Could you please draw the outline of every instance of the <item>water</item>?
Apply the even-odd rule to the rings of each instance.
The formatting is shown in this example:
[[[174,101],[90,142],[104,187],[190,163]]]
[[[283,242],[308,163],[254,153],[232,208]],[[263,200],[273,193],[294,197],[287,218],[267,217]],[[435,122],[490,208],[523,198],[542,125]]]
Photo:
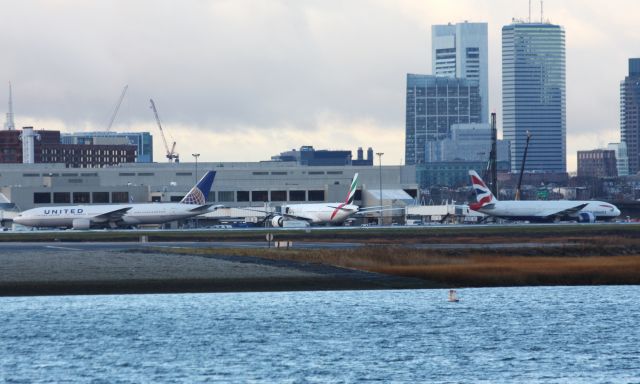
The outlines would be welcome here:
[[[640,383],[640,286],[627,287],[562,287],[459,290],[460,303],[447,303],[447,290],[315,292],[157,295],[78,296],[0,298],[0,382],[282,382],[287,383],[346,382],[531,383]]]

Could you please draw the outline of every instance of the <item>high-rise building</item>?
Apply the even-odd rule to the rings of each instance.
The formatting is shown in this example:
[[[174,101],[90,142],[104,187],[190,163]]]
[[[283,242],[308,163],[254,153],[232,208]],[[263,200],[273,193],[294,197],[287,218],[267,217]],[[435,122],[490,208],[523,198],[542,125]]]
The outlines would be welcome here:
[[[474,124],[454,124],[451,128],[451,136],[440,140],[428,142],[425,148],[425,162],[430,163],[446,161],[475,161],[487,163],[489,160],[492,143],[491,136],[491,129],[489,124],[484,123]],[[510,170],[509,151],[509,142],[504,140],[497,140],[497,154],[498,170]]]
[[[481,101],[481,113],[480,122],[489,123],[488,109],[488,46],[487,23],[471,23],[466,21],[462,23],[432,26],[432,74],[438,76],[464,78],[477,81],[479,85],[479,90]]]
[[[608,143],[607,149],[614,151],[616,159],[616,164],[617,172],[618,176],[629,176],[629,168],[627,151],[626,144],[623,142],[619,143]]]
[[[503,138],[511,142],[511,171],[516,172],[520,170],[528,132],[532,134],[526,161],[526,170],[541,172],[566,172],[566,97],[565,74],[565,31],[561,26],[545,23],[535,23],[515,22],[502,28],[502,70],[503,116]]]
[[[405,165],[421,164],[425,162],[425,146],[428,142],[449,137],[451,126],[455,124],[480,123],[481,109],[478,81],[456,78],[438,77],[429,75],[407,74],[406,107]]]
[[[85,132],[61,133],[61,143],[66,144],[110,145],[134,145],[137,149],[135,162],[142,163],[149,163],[153,162],[153,144],[152,135],[148,132],[114,132],[107,131],[103,132]]]
[[[621,141],[626,144],[628,159],[629,174],[635,174],[640,171],[640,58],[633,58],[629,60],[629,72],[620,85],[620,101]]]

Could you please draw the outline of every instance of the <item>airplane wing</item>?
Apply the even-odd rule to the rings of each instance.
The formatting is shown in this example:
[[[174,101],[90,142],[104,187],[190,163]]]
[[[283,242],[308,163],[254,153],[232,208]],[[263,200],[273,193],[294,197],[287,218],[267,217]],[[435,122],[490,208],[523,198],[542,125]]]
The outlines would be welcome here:
[[[357,211],[354,215],[365,215],[371,213],[390,211],[403,210],[406,208],[400,207],[394,207],[396,208],[388,207],[366,207],[368,208],[361,209]]]
[[[584,208],[589,204],[585,203],[584,204],[580,204],[560,211],[546,212],[542,212],[541,216],[549,218],[555,217],[559,217],[570,216],[575,214]]]
[[[120,221],[122,218],[132,207],[128,207],[124,208],[118,209],[115,210],[106,212],[99,215],[94,216],[93,219],[97,219],[101,221],[114,221],[112,222]]]
[[[225,207],[224,205],[204,204],[203,205],[199,205],[196,207],[189,210],[190,211],[192,212],[209,211],[210,208],[214,208],[212,209],[215,210],[222,208],[226,208]]]

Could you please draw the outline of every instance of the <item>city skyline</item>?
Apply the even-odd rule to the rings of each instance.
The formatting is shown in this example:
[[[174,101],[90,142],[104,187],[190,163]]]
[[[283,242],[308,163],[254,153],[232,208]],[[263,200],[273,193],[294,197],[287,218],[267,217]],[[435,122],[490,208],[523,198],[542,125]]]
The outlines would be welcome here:
[[[168,135],[176,139],[179,154],[202,153],[201,161],[254,161],[267,159],[275,153],[304,145],[330,149],[351,149],[370,146],[384,154],[383,164],[398,164],[404,156],[404,98],[406,73],[431,73],[431,25],[463,22],[487,22],[489,39],[489,110],[498,112],[499,129],[501,125],[500,29],[514,18],[527,18],[527,1],[431,1],[322,3],[273,1],[269,2],[184,2],[178,7],[169,2],[103,3],[26,1],[7,5],[5,12],[11,15],[0,27],[4,37],[0,42],[7,57],[0,65],[4,80],[13,84],[15,128],[59,129],[65,132],[104,130],[122,86],[131,86],[112,131],[148,131],[158,137],[157,127],[147,104],[150,96],[156,101]],[[640,5],[632,1],[621,1],[603,13],[596,2],[570,0],[545,3],[545,18],[567,30],[567,145],[568,171],[574,171],[576,150],[598,148],[620,140],[619,113],[619,81],[624,77],[628,58],[639,56],[636,48],[640,35],[633,18]],[[2,111],[6,113],[8,86],[0,88]],[[162,158],[161,140],[154,140],[157,161]],[[247,154],[241,150],[248,145],[256,149]],[[536,18],[538,3],[533,1]]]

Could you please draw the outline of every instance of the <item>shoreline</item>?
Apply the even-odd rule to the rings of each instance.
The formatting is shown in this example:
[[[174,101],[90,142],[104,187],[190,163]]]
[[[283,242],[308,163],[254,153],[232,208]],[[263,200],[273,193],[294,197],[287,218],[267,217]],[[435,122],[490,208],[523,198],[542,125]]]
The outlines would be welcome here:
[[[255,257],[184,255],[155,252],[71,252],[63,254],[45,251],[35,254],[31,252],[17,252],[10,255],[0,255],[0,296],[92,295],[107,294],[147,294],[170,293],[306,291],[440,288],[439,285],[424,280],[356,270],[312,263],[302,263],[283,260],[277,261]]]

